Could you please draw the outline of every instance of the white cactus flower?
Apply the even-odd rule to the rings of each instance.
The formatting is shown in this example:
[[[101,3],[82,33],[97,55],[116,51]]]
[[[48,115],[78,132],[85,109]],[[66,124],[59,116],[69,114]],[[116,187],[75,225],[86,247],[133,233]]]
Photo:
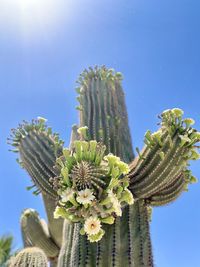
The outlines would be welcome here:
[[[73,197],[74,193],[74,190],[70,188],[68,188],[61,193],[61,198],[62,202],[66,202],[71,201],[69,200]]]
[[[92,217],[92,216],[88,218],[87,217],[87,221],[86,219],[84,226],[84,229],[86,233],[86,234],[90,235],[94,235],[98,234],[101,229],[101,224],[100,220],[96,217]]]
[[[112,191],[113,190],[109,190],[108,193],[108,195],[113,206],[114,212],[115,212],[117,216],[122,216],[122,212],[121,205],[117,197]]]
[[[91,203],[95,198],[95,196],[94,196],[92,191],[89,189],[83,189],[85,190],[78,191],[78,195],[76,199],[79,203],[84,205],[85,204],[91,204]]]

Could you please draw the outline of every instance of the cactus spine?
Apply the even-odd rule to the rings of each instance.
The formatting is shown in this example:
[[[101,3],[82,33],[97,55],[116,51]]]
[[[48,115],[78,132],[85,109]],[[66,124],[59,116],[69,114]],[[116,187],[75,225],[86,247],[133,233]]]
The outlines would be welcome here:
[[[161,206],[172,202],[185,190],[187,185],[195,180],[188,168],[188,161],[200,158],[196,149],[196,144],[200,139],[200,134],[192,127],[193,121],[189,119],[182,119],[183,112],[179,109],[167,110],[160,115],[161,123],[159,131],[152,133],[148,131],[145,135],[145,147],[134,160],[123,91],[121,85],[122,75],[113,71],[115,70],[104,67],[86,70],[80,75],[77,88],[79,105],[80,119],[79,126],[73,126],[69,149],[63,149],[62,144],[57,135],[51,133],[51,129],[46,127],[44,119],[40,118],[31,124],[26,123],[18,128],[14,133],[12,143],[19,152],[23,167],[27,170],[38,189],[42,193],[48,214],[49,226],[49,236],[46,235],[45,230],[38,216],[34,211],[29,219],[34,219],[34,223],[22,223],[22,230],[25,242],[29,246],[37,246],[44,250],[50,261],[57,256],[60,248],[57,267],[119,267],[123,266],[138,267],[154,267],[153,261],[149,222],[149,212],[151,206]],[[62,237],[62,246],[60,239],[63,221],[59,217],[58,224],[52,214],[65,218]],[[117,165],[114,167],[106,163],[109,158],[117,160]],[[129,163],[129,173],[120,173],[120,168],[124,168]],[[33,229],[39,229],[40,237],[35,238]],[[103,146],[102,153],[109,154],[106,159],[99,149]],[[98,234],[94,234],[94,227],[99,227]],[[84,204],[86,200],[79,200],[84,195],[88,202]],[[134,197],[134,204],[129,200]],[[111,191],[109,186],[114,182]],[[127,185],[132,192],[131,197]],[[88,224],[90,219],[93,224]],[[116,156],[110,156],[111,152]],[[117,204],[118,210],[114,208]],[[88,131],[86,136],[86,127]]]

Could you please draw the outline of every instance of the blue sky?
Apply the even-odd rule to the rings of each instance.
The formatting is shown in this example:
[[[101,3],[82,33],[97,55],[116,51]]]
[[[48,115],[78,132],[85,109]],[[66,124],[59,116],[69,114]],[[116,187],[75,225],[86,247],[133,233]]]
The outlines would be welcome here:
[[[199,14],[200,4],[199,0],[114,0],[67,0],[0,0],[0,134],[0,182],[0,233],[12,233],[15,237],[15,246],[19,247],[21,243],[19,220],[20,214],[23,209],[29,207],[37,209],[44,218],[45,215],[40,197],[36,197],[24,189],[31,183],[28,175],[15,163],[15,155],[9,152],[6,140],[11,129],[24,119],[29,120],[38,116],[48,117],[48,122],[55,131],[59,132],[68,146],[71,125],[77,122],[75,82],[79,74],[85,67],[104,64],[124,73],[123,87],[125,91],[130,125],[134,146],[142,147],[143,135],[147,129],[156,130],[157,116],[161,111],[168,108],[179,107],[185,111],[186,117],[193,117],[196,121],[196,126],[200,131],[200,51],[200,18]],[[154,254],[156,266],[169,267],[198,267],[200,260],[200,211],[199,206],[200,184],[195,184],[174,203],[166,207],[154,209],[151,227]],[[191,165],[194,174],[200,179],[200,162]]]

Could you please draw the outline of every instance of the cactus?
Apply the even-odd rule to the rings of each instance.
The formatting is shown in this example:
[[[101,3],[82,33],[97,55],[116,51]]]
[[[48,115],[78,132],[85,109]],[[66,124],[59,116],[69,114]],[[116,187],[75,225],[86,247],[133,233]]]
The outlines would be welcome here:
[[[11,260],[10,267],[47,267],[48,265],[47,257],[46,256],[44,252],[40,249],[36,247],[31,247],[33,248],[26,248],[21,251]]]
[[[53,134],[51,128],[47,128],[45,125],[45,119],[40,117],[36,120],[34,120],[29,124],[24,121],[16,130],[12,129],[11,139],[9,137],[9,143],[12,139],[12,145],[14,148],[12,151],[20,153],[20,159],[17,160],[20,165],[28,172],[31,177],[34,184],[26,189],[30,189],[37,187],[33,193],[36,195],[41,192],[46,210],[48,222],[48,237],[38,217],[37,213],[32,210],[24,211],[21,217],[21,223],[22,235],[25,247],[33,247],[37,246],[47,253],[48,258],[54,266],[58,256],[62,241],[62,236],[63,220],[61,219],[54,220],[53,212],[56,207],[56,201],[57,194],[53,189],[53,185],[49,181],[50,177],[52,179],[58,175],[58,174],[54,167],[57,156],[61,155],[63,143],[59,138],[58,134]]]
[[[35,211],[31,209],[26,209],[23,213],[21,217],[21,226],[24,239],[24,245],[25,243],[27,247],[30,247],[35,246],[40,248],[44,251],[48,258],[54,258],[58,255],[59,251],[59,249],[55,243],[51,238],[49,232],[48,227],[45,221],[40,219],[36,211]]]
[[[165,205],[174,201],[182,192],[187,190],[187,185],[196,181],[188,167],[190,160],[197,160],[199,157],[197,144],[200,140],[200,134],[192,127],[193,119],[183,119],[183,112],[179,109],[166,110],[160,116],[160,128],[156,133],[146,132],[144,141],[145,145],[141,152],[137,148],[138,156],[134,158],[123,91],[121,86],[122,74],[103,67],[86,70],[79,76],[77,89],[79,105],[80,121],[79,126],[73,125],[69,148],[63,148],[63,143],[56,134],[52,133],[51,128],[47,128],[45,119],[39,118],[30,124],[25,122],[13,131],[12,140],[14,151],[20,154],[20,164],[29,173],[36,188],[35,194],[41,193],[44,201],[48,216],[48,225],[43,223],[36,212],[32,210],[28,210],[23,213],[21,220],[22,233],[25,246],[32,247],[36,246],[43,250],[53,266],[64,267],[111,267],[131,266],[144,267],[154,267],[150,234],[150,220],[152,207]]]

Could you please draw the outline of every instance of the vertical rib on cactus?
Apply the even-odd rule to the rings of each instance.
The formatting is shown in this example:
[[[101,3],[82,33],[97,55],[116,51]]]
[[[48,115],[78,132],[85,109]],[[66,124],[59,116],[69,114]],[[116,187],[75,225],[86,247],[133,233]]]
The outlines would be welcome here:
[[[151,248],[149,244],[150,240],[149,229],[146,213],[140,210],[140,202],[138,201],[133,206],[124,208],[122,217],[116,219],[115,225],[104,227],[106,234],[97,244],[88,242],[85,236],[80,236],[79,231],[73,229],[79,226],[68,224],[67,220],[65,223],[63,245],[59,259],[58,266],[67,267],[85,266],[92,267],[97,266],[101,267],[142,266],[153,266]],[[121,74],[103,67],[83,71],[80,77],[78,90],[79,94],[78,99],[80,103],[80,126],[87,126],[89,130],[89,140],[93,139],[103,142],[107,148],[107,153],[112,152],[126,162],[130,162],[133,158],[132,144],[129,129],[123,91],[121,85]],[[151,260],[146,260],[146,255],[150,255]],[[134,228],[135,234],[133,239]]]
[[[16,257],[13,258],[9,267],[46,267],[48,266],[48,262],[46,256],[42,250],[36,247],[32,247],[34,248],[26,248],[19,252]]]
[[[62,236],[63,220],[62,218],[56,219],[54,217],[53,213],[56,207],[56,201],[47,195],[45,194],[42,195],[42,196],[48,221],[48,226],[50,234],[50,235],[59,248],[61,247],[62,243]]]
[[[94,70],[90,69],[90,71],[85,70],[81,75],[79,80],[80,86],[79,94],[80,108],[80,126],[88,126],[90,135],[88,139],[93,139],[98,141],[102,141],[107,147],[107,152],[111,152],[121,157],[124,161],[128,162],[132,160],[133,158],[132,144],[128,125],[128,121],[123,91],[121,85],[121,80],[122,78],[120,73],[116,73],[111,69],[107,69],[103,67],[101,68],[95,68]]]

